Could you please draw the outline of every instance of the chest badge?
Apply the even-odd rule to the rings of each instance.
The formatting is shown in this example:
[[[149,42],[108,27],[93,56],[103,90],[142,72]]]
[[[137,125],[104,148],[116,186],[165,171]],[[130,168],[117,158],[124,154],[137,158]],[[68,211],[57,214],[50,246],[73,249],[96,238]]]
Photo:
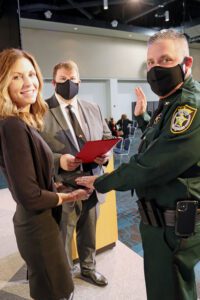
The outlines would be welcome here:
[[[153,123],[154,125],[158,124],[159,120],[160,121],[162,114],[163,113],[161,113],[157,115]]]
[[[177,134],[181,133],[185,131],[189,128],[192,123],[196,113],[197,109],[194,108],[188,105],[183,105],[185,106],[181,106],[177,107],[173,115],[171,123],[171,129],[170,127],[171,132]]]

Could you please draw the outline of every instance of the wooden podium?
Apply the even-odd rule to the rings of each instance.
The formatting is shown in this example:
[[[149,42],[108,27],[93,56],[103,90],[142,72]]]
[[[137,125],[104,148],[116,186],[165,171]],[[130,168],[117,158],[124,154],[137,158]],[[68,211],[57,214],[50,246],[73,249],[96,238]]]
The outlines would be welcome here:
[[[97,253],[101,252],[107,249],[114,247],[116,242],[118,238],[117,215],[116,202],[116,196],[115,191],[112,191],[106,194],[105,202],[104,203],[100,205],[100,212],[99,217],[97,223],[96,244]],[[78,255],[76,247],[76,235],[75,233],[73,238],[72,245],[72,256],[74,261],[78,261]],[[110,159],[109,163],[106,169],[106,172],[111,172],[113,169],[113,159],[114,158]]]

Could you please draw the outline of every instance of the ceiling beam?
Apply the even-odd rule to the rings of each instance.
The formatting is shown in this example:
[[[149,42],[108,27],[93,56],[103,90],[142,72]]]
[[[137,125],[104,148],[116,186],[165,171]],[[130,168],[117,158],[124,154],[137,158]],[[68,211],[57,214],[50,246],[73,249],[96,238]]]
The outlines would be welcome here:
[[[80,5],[76,3],[72,0],[67,0],[67,1],[71,6],[79,11],[90,20],[93,19],[93,16],[83,8],[79,6]]]

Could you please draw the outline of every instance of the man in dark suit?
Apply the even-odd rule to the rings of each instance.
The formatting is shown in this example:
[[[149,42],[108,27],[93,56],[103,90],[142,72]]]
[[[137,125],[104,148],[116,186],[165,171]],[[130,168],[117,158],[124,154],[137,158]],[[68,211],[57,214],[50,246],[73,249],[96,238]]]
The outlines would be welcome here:
[[[47,100],[49,108],[45,120],[45,127],[42,135],[54,153],[56,179],[75,189],[76,187],[74,179],[82,174],[103,174],[103,165],[108,164],[109,155],[97,157],[93,163],[89,164],[84,164],[74,156],[79,152],[85,141],[92,140],[106,139],[111,137],[110,131],[101,114],[99,107],[94,103],[84,101],[80,101],[77,97],[80,80],[78,67],[72,60],[66,62],[57,64],[54,68],[53,73],[53,83],[55,87],[55,94]],[[99,286],[104,286],[108,283],[105,277],[95,270],[96,234],[96,224],[98,213],[98,204],[104,200],[104,197],[100,194],[93,192],[89,199],[85,201],[72,202],[71,204],[63,205],[61,228],[68,258],[69,263],[73,271],[73,265],[71,249],[71,244],[74,230],[76,227],[77,244],[77,248],[79,256],[81,272],[82,277]]]

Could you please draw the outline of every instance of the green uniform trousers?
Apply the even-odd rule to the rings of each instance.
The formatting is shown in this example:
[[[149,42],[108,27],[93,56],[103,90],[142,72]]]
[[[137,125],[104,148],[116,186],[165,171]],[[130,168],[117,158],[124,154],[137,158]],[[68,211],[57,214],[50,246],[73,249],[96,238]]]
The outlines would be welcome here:
[[[141,222],[140,227],[144,252],[144,267],[146,284],[147,294],[147,300],[197,300],[194,267],[200,258],[200,223],[196,224],[196,234],[188,238],[180,238],[175,235],[174,227],[155,227],[142,224]]]

